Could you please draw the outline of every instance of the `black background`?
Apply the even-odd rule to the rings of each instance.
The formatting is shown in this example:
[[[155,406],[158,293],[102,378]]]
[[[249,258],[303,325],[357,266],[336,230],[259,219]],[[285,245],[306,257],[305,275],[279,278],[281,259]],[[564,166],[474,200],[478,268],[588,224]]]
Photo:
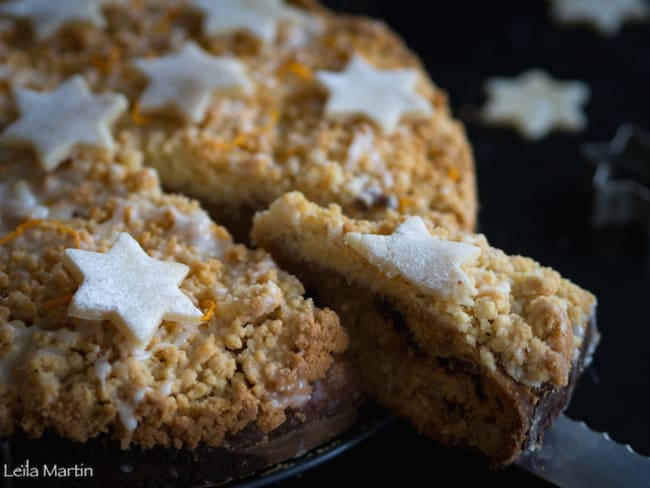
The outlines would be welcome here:
[[[598,321],[603,338],[591,369],[583,376],[567,415],[584,421],[595,430],[608,432],[614,440],[630,444],[636,450],[650,457],[650,323],[647,310],[650,305],[649,242],[642,232],[619,228],[596,230],[589,225],[590,195],[585,190],[585,162],[580,153],[581,143],[610,140],[621,123],[634,122],[650,130],[650,24],[628,23],[616,37],[608,39],[588,27],[570,27],[554,24],[546,2],[539,0],[482,1],[458,0],[439,2],[380,0],[331,0],[324,2],[335,9],[384,19],[421,56],[436,84],[448,92],[455,115],[465,123],[475,153],[481,205],[480,228],[493,245],[510,253],[531,256],[598,295]],[[283,486],[335,486],[349,483],[440,486],[475,481],[534,486],[538,485],[516,467],[494,473],[474,457],[444,449],[417,435],[402,422],[395,422],[360,446],[320,468],[291,481]],[[513,77],[533,67],[545,68],[554,78],[583,80],[591,87],[591,97],[586,109],[589,125],[582,134],[555,133],[538,142],[528,142],[511,130],[486,127],[478,121],[478,111],[485,100],[483,82],[493,76]]]

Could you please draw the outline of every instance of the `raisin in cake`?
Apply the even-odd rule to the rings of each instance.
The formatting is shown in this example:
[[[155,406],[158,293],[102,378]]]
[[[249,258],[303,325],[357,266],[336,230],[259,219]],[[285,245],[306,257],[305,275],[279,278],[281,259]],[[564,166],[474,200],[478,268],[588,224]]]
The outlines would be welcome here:
[[[25,87],[38,91],[51,91],[74,75],[82,75],[93,91],[119,92],[127,96],[129,111],[116,122],[116,133],[124,135],[124,142],[143,153],[145,164],[158,168],[164,187],[199,199],[219,220],[240,237],[247,235],[252,215],[289,190],[298,190],[320,204],[339,203],[347,215],[375,220],[396,211],[427,216],[444,225],[473,229],[476,211],[475,177],[471,152],[461,125],[451,118],[444,92],[432,83],[418,60],[384,24],[369,19],[333,14],[312,1],[288,3],[269,0],[261,2],[182,0],[131,0],[92,2],[80,12],[62,12],[63,2],[44,3],[44,13],[19,6],[22,0],[0,1],[0,15],[4,16],[0,38],[0,125],[5,126],[20,114],[12,88]]]
[[[359,370],[362,385],[370,396],[399,415],[409,419],[418,430],[443,443],[478,450],[498,466],[511,462],[525,449],[539,444],[546,429],[567,404],[572,390],[595,345],[597,337],[594,321],[595,298],[557,273],[525,257],[511,256],[489,246],[485,236],[433,227],[419,217],[406,216],[374,223],[345,217],[337,205],[324,208],[310,202],[298,193],[289,193],[278,200],[266,211],[255,216],[253,239],[287,269],[296,273],[322,303],[335,308],[351,336],[350,354]]]
[[[26,459],[68,465],[75,459],[95,468],[95,483],[172,481],[171,469],[181,485],[237,478],[301,454],[340,433],[355,421],[357,394],[341,355],[349,341],[334,312],[314,307],[297,279],[280,270],[266,253],[234,244],[226,230],[212,222],[194,200],[162,193],[155,171],[141,166],[141,155],[118,144],[113,160],[96,156],[92,150],[77,150],[55,169],[45,172],[29,154],[0,150],[0,437],[6,462],[18,464]],[[119,465],[129,466],[128,473],[119,471]]]

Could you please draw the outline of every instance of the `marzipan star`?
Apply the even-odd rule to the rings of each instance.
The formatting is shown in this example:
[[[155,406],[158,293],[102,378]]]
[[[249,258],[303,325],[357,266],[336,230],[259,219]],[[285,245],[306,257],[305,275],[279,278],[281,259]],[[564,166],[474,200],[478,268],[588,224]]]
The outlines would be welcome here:
[[[482,111],[483,119],[488,123],[513,126],[525,137],[532,140],[541,139],[555,129],[574,131],[582,130],[586,124],[586,118],[581,108],[589,100],[590,90],[586,84],[578,81],[555,81],[546,72],[539,70],[531,70],[514,79],[498,78],[490,79],[486,84],[486,89],[489,99]]]
[[[616,34],[627,20],[644,20],[650,16],[650,7],[646,0],[552,0],[552,15],[559,22],[568,24],[585,23],[589,24],[606,36],[612,36]]]
[[[470,279],[461,267],[462,264],[477,259],[481,252],[480,248],[465,243],[435,239],[429,232],[423,220],[419,217],[411,217],[396,228],[391,235],[362,234],[354,232],[346,234],[344,238],[345,243],[362,255],[372,264],[381,270],[389,277],[400,275],[412,284],[443,297],[450,297],[462,304],[467,303],[471,295],[476,293]]]
[[[101,10],[102,6],[114,0],[12,0],[0,6],[0,15],[24,19],[30,22],[34,33],[37,39],[44,40],[56,33],[62,28],[73,23],[88,23],[100,28],[105,25],[105,20]]]
[[[159,58],[149,59],[139,59],[135,61],[136,67],[150,78],[150,82],[138,101],[138,109],[143,114],[163,112],[170,109],[186,120],[197,123],[203,120],[214,92],[229,92],[248,89],[250,85],[244,65],[237,60],[227,57],[217,57],[209,55],[194,43],[189,42],[180,52]]]
[[[43,93],[18,87],[13,91],[20,117],[0,134],[0,144],[5,146],[32,147],[41,166],[47,171],[53,170],[78,148],[87,148],[103,150],[111,154],[115,144],[109,127],[126,109],[128,105],[127,99],[121,94],[92,94],[82,76],[74,76],[60,85],[54,91]]]
[[[396,129],[402,117],[426,117],[432,114],[433,110],[431,103],[416,91],[416,85],[420,74],[414,69],[379,70],[358,55],[354,55],[343,72],[318,71],[317,78],[331,93],[325,109],[325,114],[333,119],[359,115],[364,116],[375,122],[385,133],[390,134]]]
[[[74,296],[68,311],[70,316],[88,320],[110,320],[137,347],[146,347],[163,320],[178,321],[195,324],[200,323],[203,314],[179,288],[189,271],[187,266],[180,263],[159,261],[147,255],[136,240],[122,232],[112,248],[106,254],[75,249],[66,249],[63,264],[81,284]]]
[[[289,6],[282,0],[191,0],[189,6],[203,13],[204,17],[203,30],[205,35],[212,36],[233,33],[239,31],[245,31],[266,42],[272,42],[275,38],[278,30],[278,26],[282,23],[301,24],[308,23],[309,14],[299,9]]]

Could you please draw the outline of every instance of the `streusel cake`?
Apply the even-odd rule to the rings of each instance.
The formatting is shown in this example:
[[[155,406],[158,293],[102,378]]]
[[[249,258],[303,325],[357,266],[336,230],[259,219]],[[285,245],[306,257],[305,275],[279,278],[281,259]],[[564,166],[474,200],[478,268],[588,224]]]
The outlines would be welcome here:
[[[371,397],[412,422],[418,430],[446,444],[476,449],[489,457],[494,464],[508,464],[526,448],[540,444],[544,430],[565,407],[586,359],[593,351],[597,335],[594,322],[595,297],[557,274],[526,257],[510,256],[490,246],[484,236],[430,226],[419,217],[405,216],[379,222],[355,220],[343,215],[339,206],[321,207],[292,192],[273,203],[269,210],[256,215],[253,231],[253,241],[270,252],[279,263],[299,276],[321,302],[335,309],[351,335],[350,354],[360,372],[362,386]]]

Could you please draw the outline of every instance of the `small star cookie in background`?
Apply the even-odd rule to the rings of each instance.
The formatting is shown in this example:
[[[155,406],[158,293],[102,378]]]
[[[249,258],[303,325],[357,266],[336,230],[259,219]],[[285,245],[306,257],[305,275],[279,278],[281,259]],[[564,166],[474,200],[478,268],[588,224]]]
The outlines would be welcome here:
[[[650,133],[639,127],[631,124],[625,124],[620,127],[612,141],[603,143],[590,143],[583,146],[583,153],[592,165],[592,183],[594,192],[592,222],[597,227],[628,225],[635,225],[650,236],[650,168]]]
[[[487,124],[510,125],[517,129],[523,136],[531,140],[541,139],[555,129],[571,131],[581,131],[586,125],[587,121],[582,109],[590,97],[589,87],[585,83],[578,81],[555,81],[544,71],[535,69],[526,72],[514,79],[494,78],[487,81],[485,87],[489,98],[482,110],[482,118]]]
[[[109,4],[115,0],[12,0],[0,6],[0,14],[9,17],[27,20],[30,24],[36,38],[41,41],[50,37],[66,26],[73,24],[91,24],[101,29],[105,24],[105,20],[101,10],[102,6]]]
[[[163,320],[182,321],[199,325],[203,314],[179,288],[190,270],[186,265],[175,262],[159,261],[147,255],[136,240],[127,233],[121,233],[111,249],[107,253],[102,253],[66,248],[63,264],[81,284],[74,296],[68,310],[69,316],[89,320],[110,320],[137,347],[146,347]]]
[[[351,116],[364,116],[375,122],[387,135],[394,132],[403,116],[413,118],[430,116],[434,111],[430,102],[416,91],[419,75],[416,69],[404,69],[382,70],[376,68],[359,55],[354,55],[343,72],[319,71],[316,75],[317,79],[331,93],[324,111],[328,117],[335,119],[345,118]]]
[[[13,91],[20,117],[0,134],[0,146],[32,147],[43,170],[49,171],[54,169],[68,157],[75,148],[87,148],[112,153],[114,146],[113,138],[109,127],[125,112],[128,105],[127,99],[121,94],[92,94],[82,76],[74,76],[60,85],[53,91],[43,93],[18,87]]]
[[[245,31],[267,43],[272,42],[276,36],[280,25],[284,23],[296,25],[306,25],[314,22],[312,16],[301,10],[286,4],[284,0],[191,0],[188,7],[203,13],[203,33],[208,36],[214,36],[241,31]]]
[[[552,0],[551,14],[557,22],[565,24],[573,24],[586,23],[592,26],[605,36],[614,36],[627,20],[646,20],[650,15],[650,8],[645,0]]]
[[[138,110],[144,114],[153,114],[173,110],[181,117],[191,122],[198,123],[204,118],[214,92],[229,92],[248,89],[251,85],[243,64],[233,58],[211,56],[191,41],[182,50],[177,53],[154,59],[139,59],[135,61],[135,66],[149,77],[150,82],[138,101]]]
[[[481,252],[480,248],[465,243],[441,240],[432,237],[423,221],[420,217],[411,217],[399,226],[388,236],[352,232],[345,235],[344,242],[366,258],[372,264],[383,271],[389,277],[399,275],[413,284],[443,297],[453,297],[460,303],[466,303],[471,295],[476,292],[470,280],[461,267],[463,263],[477,259]]]

